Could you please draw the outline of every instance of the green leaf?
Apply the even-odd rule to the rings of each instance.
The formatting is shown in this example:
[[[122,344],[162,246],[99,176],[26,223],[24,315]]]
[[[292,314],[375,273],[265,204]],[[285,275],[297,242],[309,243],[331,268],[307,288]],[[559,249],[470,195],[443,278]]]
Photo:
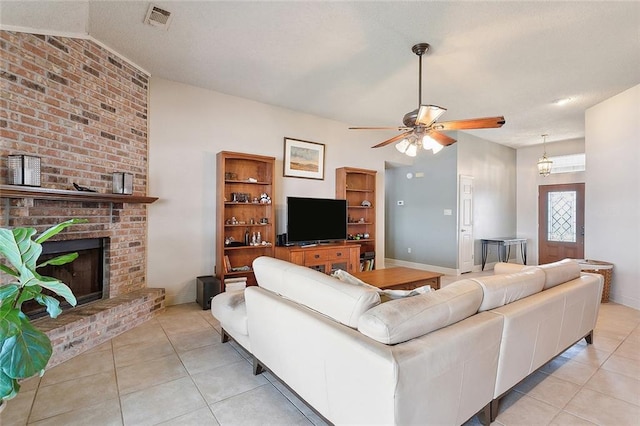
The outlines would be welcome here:
[[[0,370],[0,399],[4,400],[8,400],[14,398],[17,394],[20,388],[20,386],[17,380],[12,378],[5,374]]]
[[[54,278],[49,277],[45,277],[37,275],[39,279],[38,284],[43,287],[53,292],[59,296],[63,297],[70,305],[74,306],[78,303],[70,288],[65,284],[58,280]]]
[[[6,265],[2,264],[0,264],[0,271],[4,272],[15,277],[19,277],[19,273],[15,270]]]
[[[0,306],[5,305],[11,305],[15,300],[18,294],[20,289],[18,285],[11,283],[13,284],[0,285]]]
[[[54,258],[44,262],[44,263],[37,265],[36,269],[37,268],[41,268],[47,265],[54,265],[58,266],[66,264],[71,262],[77,258],[79,256],[78,253],[69,253]]]
[[[25,302],[35,298],[42,291],[42,287],[36,284],[30,286],[26,286],[22,288],[20,295],[15,305],[16,309],[21,309],[22,304]]]
[[[53,226],[45,231],[39,236],[36,238],[35,242],[39,244],[58,234],[67,227],[74,224],[85,223],[89,221],[86,219],[71,219]]]
[[[35,267],[35,263],[41,253],[42,249],[40,245],[33,242],[31,238],[37,231],[32,228],[16,228],[12,230],[0,228],[0,252],[18,272],[25,264]]]
[[[42,294],[38,294],[34,299],[41,305],[46,306],[46,309],[49,314],[51,318],[56,318],[61,312],[62,314],[62,309],[60,308],[60,304],[58,300],[50,296]]]
[[[26,316],[21,312],[19,312],[21,331],[17,334],[4,340],[0,353],[0,366],[3,373],[14,379],[27,378],[32,376],[44,370],[52,354],[52,349],[50,340],[43,332],[33,327]]]
[[[0,306],[0,348],[5,340],[17,334],[20,332],[20,327],[21,323],[19,315],[20,310],[11,306],[11,304],[8,304]]]

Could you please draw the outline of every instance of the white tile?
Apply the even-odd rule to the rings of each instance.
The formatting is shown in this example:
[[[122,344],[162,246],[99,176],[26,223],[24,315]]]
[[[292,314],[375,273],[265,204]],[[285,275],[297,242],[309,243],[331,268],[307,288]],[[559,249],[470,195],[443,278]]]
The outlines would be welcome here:
[[[569,381],[576,384],[581,385],[587,382],[592,375],[597,371],[598,367],[593,365],[586,364],[579,362],[560,356],[558,356],[551,361],[540,368],[540,371],[558,378],[559,379]]]
[[[243,393],[268,383],[268,381],[261,375],[253,375],[252,366],[243,360],[235,363],[193,375],[193,379],[208,404],[211,404]]]
[[[631,377],[635,379],[640,380],[640,363],[636,360],[619,356],[614,354],[603,364],[602,369],[609,371],[611,371]]]
[[[126,394],[187,376],[187,372],[176,354],[172,353],[167,356],[149,361],[132,364],[118,368],[116,372],[118,380],[118,387],[121,395]]]
[[[166,336],[156,341],[140,343],[141,344],[131,344],[124,346],[119,346],[114,348],[114,355],[116,368],[119,368],[123,366],[149,361],[167,356],[175,353],[174,349],[167,337]]]
[[[114,371],[114,362],[113,353],[109,350],[86,352],[76,356],[52,368],[47,370],[41,380],[40,386],[44,386],[88,376],[95,374]]]
[[[212,413],[209,407],[204,407],[190,413],[174,418],[165,422],[159,423],[159,425],[168,426],[217,426],[219,424]]]
[[[29,425],[40,426],[57,426],[61,425],[68,426],[84,426],[89,425],[112,426],[118,426],[123,424],[120,409],[120,404],[118,398],[114,398],[102,401],[95,405],[87,407],[80,407],[76,410],[68,412],[33,423],[29,423]]]
[[[166,335],[162,327],[156,317],[144,323],[113,338],[112,341],[114,348],[134,344],[138,345],[140,344],[157,342],[159,340],[166,339]]]
[[[548,426],[595,426],[596,424],[569,413],[563,411],[556,416]]]
[[[569,403],[565,408],[566,411],[574,415],[600,425],[637,425],[640,418],[640,407],[634,405],[589,389],[583,388],[578,393]]]
[[[640,406],[640,380],[635,379],[621,374],[601,369],[594,374],[584,387],[633,404]]]
[[[219,367],[235,363],[244,359],[229,344],[221,344],[219,345],[212,345],[195,349],[179,354],[179,356],[190,375],[194,375],[205,371],[212,370]]]
[[[212,327],[189,333],[173,334],[169,336],[169,338],[174,347],[177,352],[183,352],[198,348],[215,344],[221,344],[220,334],[218,333]]]
[[[0,425],[26,425],[28,420],[29,413],[36,395],[36,389],[31,390],[21,390],[15,398],[4,402],[6,405],[0,416]]]
[[[535,425],[539,424],[546,425],[561,411],[558,408],[515,391],[511,391],[500,401],[498,415],[496,420],[505,426],[518,425]]]
[[[188,376],[171,382],[165,383],[121,396],[122,412],[125,425],[151,425],[176,418],[206,406],[205,402],[195,385]]]
[[[558,408],[563,408],[575,395],[579,391],[580,386],[574,383],[556,378],[556,377],[539,372],[535,372],[515,387],[516,390],[538,400],[546,403]]]
[[[270,384],[265,385],[242,394],[216,403],[210,406],[215,416],[222,425],[230,424],[247,426],[268,424],[277,425],[311,425],[312,423],[288,400]]]
[[[107,372],[79,378],[75,380],[61,382],[47,386],[43,386],[38,389],[33,406],[30,421],[35,421],[76,410],[82,407],[91,407],[101,403],[105,400],[117,398],[117,389],[115,377],[115,372]]]

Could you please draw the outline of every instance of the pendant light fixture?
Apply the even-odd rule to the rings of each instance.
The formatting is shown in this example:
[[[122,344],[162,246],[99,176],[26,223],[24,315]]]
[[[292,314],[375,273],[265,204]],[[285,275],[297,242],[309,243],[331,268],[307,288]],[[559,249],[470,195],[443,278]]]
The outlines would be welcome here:
[[[539,173],[541,176],[546,177],[551,173],[552,165],[553,162],[547,158],[546,153],[546,138],[549,134],[543,134],[543,156],[539,160],[537,164]]]

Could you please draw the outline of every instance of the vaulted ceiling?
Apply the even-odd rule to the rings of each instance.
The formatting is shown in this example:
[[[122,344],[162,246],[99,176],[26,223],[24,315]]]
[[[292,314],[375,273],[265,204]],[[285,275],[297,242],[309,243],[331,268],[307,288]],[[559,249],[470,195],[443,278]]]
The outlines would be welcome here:
[[[3,29],[30,29],[65,35],[87,34],[156,76],[344,122],[350,125],[401,126],[403,115],[418,105],[418,60],[410,48],[419,41],[432,44],[423,61],[423,102],[448,108],[442,120],[504,115],[507,121],[503,128],[472,131],[476,135],[514,148],[541,143],[541,134],[549,133],[548,142],[584,137],[584,113],[587,108],[640,83],[640,2],[590,1],[586,2],[418,1],[351,2],[289,1],[276,2],[230,1],[159,1],[152,4],[171,12],[171,23],[166,31],[143,23],[150,1],[1,1],[0,20]],[[372,141],[382,140],[384,135],[371,133]]]

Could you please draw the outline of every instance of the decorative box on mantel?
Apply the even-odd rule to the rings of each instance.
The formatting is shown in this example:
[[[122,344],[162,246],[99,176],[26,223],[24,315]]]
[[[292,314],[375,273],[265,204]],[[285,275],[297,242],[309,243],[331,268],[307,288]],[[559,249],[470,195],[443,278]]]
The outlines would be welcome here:
[[[129,173],[119,172],[113,172],[113,183],[112,192],[115,194],[124,194],[129,195],[133,193],[133,174]]]
[[[41,186],[41,159],[38,157],[27,155],[9,155],[7,159],[8,175],[8,183],[11,185],[15,185],[39,187]]]

